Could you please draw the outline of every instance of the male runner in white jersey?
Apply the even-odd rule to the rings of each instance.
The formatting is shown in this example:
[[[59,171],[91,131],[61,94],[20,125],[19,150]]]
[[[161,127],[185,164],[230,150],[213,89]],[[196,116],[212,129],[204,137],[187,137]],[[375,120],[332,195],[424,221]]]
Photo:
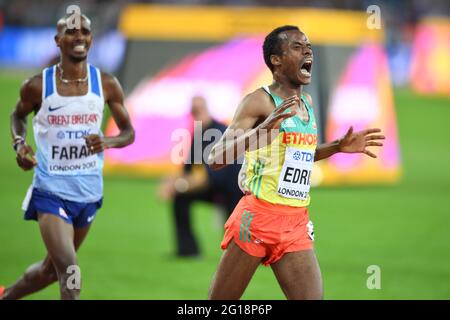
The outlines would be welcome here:
[[[103,151],[108,148],[122,148],[134,142],[134,131],[127,112],[123,104],[123,93],[119,82],[111,75],[101,72],[86,61],[92,40],[90,19],[82,14],[74,26],[67,21],[74,16],[65,16],[58,21],[57,26],[56,44],[60,49],[60,62],[27,80],[22,86],[19,100],[11,117],[11,131],[18,164],[23,170],[35,169],[32,186],[24,202],[25,220],[38,220],[40,232],[47,250],[47,255],[44,259],[30,266],[16,283],[0,292],[0,299],[18,299],[44,288],[58,279],[61,299],[78,299],[80,294],[79,281],[74,281],[68,286],[68,279],[77,269],[70,266],[77,266],[76,252],[86,236],[97,211],[102,206],[103,190],[102,168],[103,164]],[[104,137],[101,131],[104,102],[107,103],[120,132],[117,136]],[[33,127],[37,148],[37,157],[26,141],[26,126],[27,116],[34,112]]]
[[[338,152],[351,153],[363,153],[371,157],[377,156],[366,148],[372,146],[382,146],[383,135],[372,135],[381,129],[369,129],[354,133],[351,127],[342,139],[317,146],[317,127],[315,123],[311,97],[303,92],[303,86],[310,83],[313,54],[308,37],[295,26],[285,26],[274,29],[265,39],[263,49],[265,62],[273,74],[273,84],[259,89],[244,98],[227,130],[211,151],[208,161],[214,170],[230,163],[226,160],[235,160],[245,153],[244,178],[244,187],[246,194],[238,204],[225,225],[225,235],[221,245],[224,252],[209,292],[209,299],[240,299],[260,262],[271,267],[287,299],[322,299],[322,283],[320,271],[313,248],[313,234],[308,215],[310,176],[313,162],[329,157]],[[235,129],[248,132],[236,138]],[[258,140],[266,143],[253,146],[250,142]]]

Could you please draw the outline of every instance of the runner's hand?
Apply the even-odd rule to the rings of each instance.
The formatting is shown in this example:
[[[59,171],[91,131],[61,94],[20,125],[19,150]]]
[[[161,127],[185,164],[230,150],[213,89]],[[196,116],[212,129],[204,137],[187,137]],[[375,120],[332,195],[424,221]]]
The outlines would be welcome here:
[[[299,103],[299,99],[296,95],[289,98],[285,99],[281,105],[277,108],[273,110],[273,111],[266,119],[266,120],[259,125],[259,129],[265,130],[269,130],[278,129],[282,121],[293,116],[297,113],[296,109],[298,108]],[[292,108],[290,112],[285,112],[288,108]]]
[[[34,153],[33,149],[28,145],[26,144],[20,144],[17,149],[16,160],[20,168],[21,168],[25,171],[31,170],[33,167],[37,165],[37,162]]]
[[[86,142],[86,146],[88,147],[90,152],[94,153],[94,154],[103,152],[106,148],[105,143],[103,137],[100,136],[96,134],[89,134],[91,135],[86,135],[84,138]]]
[[[351,126],[343,138],[339,140],[339,146],[340,152],[349,153],[363,153],[373,158],[378,158],[375,154],[366,148],[370,146],[375,146],[380,147],[384,144],[379,140],[384,140],[386,136],[382,135],[375,135],[372,133],[378,133],[382,130],[378,128],[373,128],[364,130],[357,132],[353,132],[353,128]]]
[[[260,148],[272,143],[279,133],[279,128],[282,121],[295,115],[297,111],[299,104],[299,98],[296,96],[292,96],[292,97],[285,99],[281,105],[277,108],[273,110],[271,114],[257,127],[258,143],[249,147],[249,150]],[[292,109],[288,112],[285,112],[290,108]]]

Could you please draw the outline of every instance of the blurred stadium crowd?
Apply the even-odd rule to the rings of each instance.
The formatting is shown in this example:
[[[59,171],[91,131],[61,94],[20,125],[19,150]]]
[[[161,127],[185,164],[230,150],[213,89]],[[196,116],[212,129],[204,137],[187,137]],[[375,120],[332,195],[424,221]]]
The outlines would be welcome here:
[[[32,62],[50,59],[54,52],[49,57],[33,59],[31,57],[22,61],[14,61],[5,57],[14,55],[17,59],[17,54],[7,51],[12,49],[5,48],[5,43],[9,43],[7,27],[32,28],[36,29],[53,28],[55,24],[55,17],[61,16],[65,11],[68,5],[73,4],[79,5],[85,14],[92,18],[97,39],[104,35],[109,35],[108,42],[114,46],[116,54],[112,53],[110,58],[106,57],[106,64],[99,63],[99,66],[111,72],[117,71],[121,62],[126,47],[125,42],[116,31],[123,8],[133,3],[194,5],[230,5],[253,6],[304,7],[343,9],[365,11],[371,5],[380,5],[382,18],[385,24],[385,32],[386,38],[385,45],[389,59],[394,85],[404,85],[407,81],[407,66],[411,53],[411,46],[414,37],[415,27],[425,16],[450,16],[450,2],[443,0],[410,0],[406,1],[384,0],[306,0],[302,1],[294,0],[173,0],[161,1],[113,0],[114,1],[98,0],[65,1],[51,0],[36,1],[32,0],[0,0],[0,29],[5,31],[0,40],[0,65],[8,67],[38,67]],[[17,38],[17,30],[13,29],[12,34]],[[95,63],[95,49],[91,56]],[[48,32],[41,38],[48,37]],[[98,44],[100,50],[102,45]]]
[[[195,5],[236,5],[253,6],[300,7],[331,8],[353,10],[364,10],[371,5],[378,5],[388,14],[384,19],[393,25],[400,25],[414,23],[424,16],[429,15],[450,15],[450,2],[443,0],[409,0],[405,1],[385,0],[282,0],[166,0],[162,1],[126,0],[87,0],[69,1],[47,0],[38,1],[30,0],[0,0],[0,11],[6,24],[32,26],[54,26],[54,17],[62,14],[70,3],[79,5],[85,13],[101,21],[100,28],[114,28],[122,7],[131,3],[166,4]]]

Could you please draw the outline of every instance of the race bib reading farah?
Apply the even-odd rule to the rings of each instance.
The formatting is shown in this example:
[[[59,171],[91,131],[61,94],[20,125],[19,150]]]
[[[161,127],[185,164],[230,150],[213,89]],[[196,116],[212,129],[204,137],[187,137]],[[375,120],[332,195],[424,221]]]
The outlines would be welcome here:
[[[314,151],[298,149],[291,147],[286,147],[285,159],[279,178],[277,192],[281,197],[291,198],[301,200],[306,200],[308,196],[310,188],[310,178],[314,161]]]
[[[53,139],[49,139],[48,152],[48,170],[49,174],[62,175],[89,174],[88,173],[94,171],[98,168],[98,156],[90,151],[84,140],[84,135],[89,134],[89,130],[69,131],[62,131],[62,130],[56,133],[56,137]]]

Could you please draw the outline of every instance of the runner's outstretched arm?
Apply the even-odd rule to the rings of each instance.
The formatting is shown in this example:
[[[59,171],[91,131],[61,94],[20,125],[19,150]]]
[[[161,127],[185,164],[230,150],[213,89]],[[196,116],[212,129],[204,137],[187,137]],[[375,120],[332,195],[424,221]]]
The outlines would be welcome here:
[[[378,128],[373,128],[360,131],[356,132],[353,132],[353,127],[350,127],[346,134],[342,138],[329,143],[322,144],[317,147],[314,160],[317,161],[327,158],[335,154],[340,152],[347,153],[363,153],[373,158],[377,158],[377,156],[366,148],[369,146],[376,146],[380,147],[384,145],[378,141],[385,139],[385,135],[371,135],[374,133],[378,133],[382,130]]]
[[[366,148],[369,146],[384,146],[379,140],[385,139],[384,135],[370,135],[373,133],[381,132],[381,129],[375,128],[368,129],[357,132],[353,132],[353,127],[350,127],[346,134],[340,139],[331,142],[318,145],[316,149],[314,161],[318,161],[329,157],[339,152],[348,153],[363,153],[375,159],[377,156]],[[311,107],[312,105],[312,99],[310,95],[306,93],[303,93]]]

